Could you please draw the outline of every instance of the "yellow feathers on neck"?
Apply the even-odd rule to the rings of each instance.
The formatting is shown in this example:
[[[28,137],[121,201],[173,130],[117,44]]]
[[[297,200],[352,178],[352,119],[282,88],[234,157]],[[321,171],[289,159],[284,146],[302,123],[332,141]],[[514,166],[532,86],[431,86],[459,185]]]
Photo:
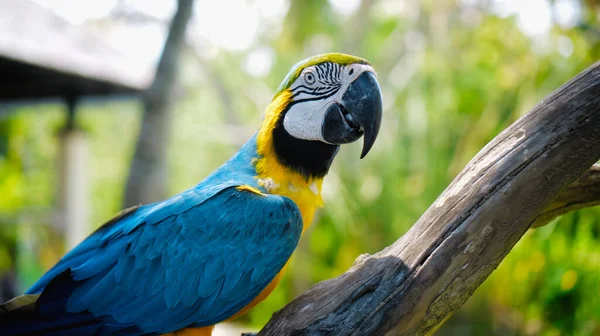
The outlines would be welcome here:
[[[312,221],[313,216],[316,209],[323,206],[323,202],[321,194],[322,182],[322,178],[307,177],[292,169],[281,164],[276,155],[273,143],[273,131],[282,113],[291,99],[291,93],[288,89],[277,95],[267,108],[263,122],[257,136],[257,151],[260,157],[255,162],[255,167],[259,183],[270,193],[285,196],[294,201],[299,208],[302,214],[305,229],[309,226]]]

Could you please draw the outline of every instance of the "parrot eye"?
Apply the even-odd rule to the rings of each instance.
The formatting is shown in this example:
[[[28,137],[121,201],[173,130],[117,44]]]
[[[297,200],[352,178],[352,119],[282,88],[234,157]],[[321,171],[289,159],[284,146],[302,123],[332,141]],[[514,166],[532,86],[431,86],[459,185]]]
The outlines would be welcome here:
[[[311,72],[313,71],[307,71],[304,75],[304,79],[306,83],[310,85],[314,84],[316,80],[315,75]]]

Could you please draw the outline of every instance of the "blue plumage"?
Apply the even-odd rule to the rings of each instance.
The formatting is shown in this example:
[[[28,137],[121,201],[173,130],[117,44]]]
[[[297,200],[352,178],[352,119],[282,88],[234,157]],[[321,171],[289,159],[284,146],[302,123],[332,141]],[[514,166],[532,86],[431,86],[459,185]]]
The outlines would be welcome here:
[[[103,226],[70,252],[29,289],[28,294],[41,293],[36,309],[37,317],[25,316],[19,325],[0,319],[0,334],[50,332],[60,326],[63,334],[69,334],[69,325],[87,333],[135,335],[165,333],[191,326],[196,327],[212,325],[233,315],[249,303],[267,286],[285,264],[296,247],[302,231],[302,221],[299,209],[290,199],[278,195],[260,194],[245,190],[238,190],[237,186],[248,185],[264,191],[258,184],[252,160],[256,158],[256,141],[253,137],[232,159],[195,187],[165,201],[132,209]]]

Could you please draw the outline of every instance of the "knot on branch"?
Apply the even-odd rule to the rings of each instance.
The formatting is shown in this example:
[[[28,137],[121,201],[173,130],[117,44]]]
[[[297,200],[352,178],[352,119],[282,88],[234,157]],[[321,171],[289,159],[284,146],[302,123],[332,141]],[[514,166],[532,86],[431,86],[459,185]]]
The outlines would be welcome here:
[[[370,254],[366,253],[359,255],[355,260],[353,264],[350,269],[351,270],[361,266],[362,265],[366,262],[366,260],[370,258],[371,256]]]

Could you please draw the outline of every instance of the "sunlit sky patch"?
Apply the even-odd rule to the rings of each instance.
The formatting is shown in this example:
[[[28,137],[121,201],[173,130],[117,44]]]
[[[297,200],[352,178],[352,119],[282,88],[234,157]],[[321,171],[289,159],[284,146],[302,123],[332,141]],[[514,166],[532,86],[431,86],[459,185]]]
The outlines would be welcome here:
[[[211,43],[231,51],[245,50],[252,46],[257,37],[259,25],[260,13],[257,6],[244,0],[222,0],[220,1],[198,1],[196,5],[194,19],[194,29],[198,32],[198,36],[201,36]]]
[[[274,59],[273,50],[268,47],[264,46],[254,50],[249,53],[244,62],[244,70],[250,75],[256,77],[265,77],[268,73],[273,63]]]
[[[116,6],[119,0],[105,0],[101,1],[87,0],[72,1],[66,0],[31,0],[43,7],[51,10],[73,24],[79,24],[89,19],[102,17],[108,15],[111,10]]]
[[[581,16],[581,9],[578,4],[572,0],[556,0],[554,7],[554,17],[558,24],[566,28],[570,28],[574,26],[579,20]]]
[[[493,10],[500,16],[517,15],[517,22],[521,30],[528,35],[539,35],[547,33],[551,26],[551,18],[552,20],[550,6],[547,0],[493,0]]]
[[[334,10],[335,10],[339,13],[347,16],[352,14],[359,8],[361,1],[362,0],[329,0]]]
[[[189,28],[193,31],[189,35],[200,45],[230,51],[242,51],[254,48],[261,33],[267,29],[271,30],[283,20],[289,7],[289,2],[285,0],[221,0],[219,1],[196,1],[193,21]],[[581,14],[581,10],[571,0],[557,0],[553,8],[547,0],[492,0],[493,12],[502,17],[515,15],[520,29],[525,33],[533,37],[547,34],[551,27],[552,19],[564,26],[572,26]],[[129,58],[136,61],[132,66],[148,66],[154,64],[158,58],[165,38],[165,27],[158,25],[121,25],[106,31],[106,39]],[[51,10],[73,24],[80,24],[91,19],[99,19],[111,13],[122,0],[32,0],[36,3]],[[166,22],[173,15],[177,3],[173,0],[125,0],[126,6]],[[253,50],[247,58],[244,65],[247,72],[254,76],[263,76],[268,72],[273,61],[273,56],[266,46]],[[329,0],[334,10],[346,16],[355,12],[360,6],[360,0]],[[404,8],[404,2],[399,0],[392,1],[402,5],[398,8]],[[465,3],[473,3],[479,0],[461,0]]]
[[[501,16],[516,15],[519,28],[528,35],[533,36],[537,36],[548,33],[551,27],[553,20],[564,27],[572,27],[578,20],[581,14],[581,10],[576,2],[572,0],[557,0],[553,7],[548,0],[493,0],[493,6],[494,12]]]

